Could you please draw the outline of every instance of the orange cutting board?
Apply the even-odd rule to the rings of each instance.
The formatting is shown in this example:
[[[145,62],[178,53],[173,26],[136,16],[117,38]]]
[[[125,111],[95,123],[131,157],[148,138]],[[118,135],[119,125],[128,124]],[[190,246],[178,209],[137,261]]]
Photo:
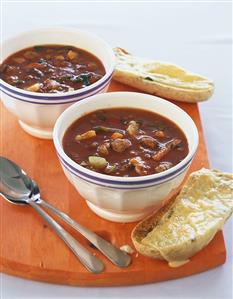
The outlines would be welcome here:
[[[128,268],[122,269],[115,266],[95,249],[91,248],[90,244],[75,231],[65,226],[75,237],[91,251],[102,259],[105,264],[105,271],[100,274],[92,274],[87,271],[68,248],[31,207],[12,205],[0,197],[0,210],[1,220],[0,224],[1,238],[0,258],[1,272],[30,279],[62,284],[86,286],[108,286],[142,284],[178,278],[205,271],[224,263],[226,255],[223,236],[222,232],[219,232],[207,247],[193,257],[190,262],[179,268],[169,268],[166,262],[145,257],[135,252],[132,256],[132,263]],[[80,223],[103,236],[117,246],[128,244],[133,247],[130,236],[135,223],[125,224],[110,222],[95,215],[87,206],[85,202],[66,178],[58,161],[52,141],[34,138],[23,131],[14,116],[1,106],[1,155],[13,160],[24,168],[28,174],[36,180],[40,186],[42,197],[73,218]],[[195,122],[199,131],[200,141],[196,157],[192,164],[190,172],[201,168],[209,166],[207,153],[197,104],[176,103],[190,115]],[[114,82],[110,86],[110,91],[133,91],[133,89]]]

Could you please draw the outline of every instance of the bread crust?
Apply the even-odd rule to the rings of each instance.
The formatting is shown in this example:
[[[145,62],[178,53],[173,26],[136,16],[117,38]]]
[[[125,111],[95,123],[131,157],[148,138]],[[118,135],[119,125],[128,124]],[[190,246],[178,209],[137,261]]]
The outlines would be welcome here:
[[[176,195],[174,195],[170,200],[168,204],[167,204],[158,211],[147,217],[136,225],[131,234],[131,238],[134,245],[137,251],[142,254],[146,256],[154,258],[163,260],[164,259],[158,250],[156,250],[156,249],[146,245],[141,242],[146,236],[149,232],[153,230],[154,228],[159,222],[165,213],[169,211],[175,203]]]
[[[134,245],[138,252],[146,256],[151,257],[157,259],[172,261],[185,261],[195,254],[208,244],[213,238],[217,232],[221,228],[224,223],[230,216],[233,210],[233,198],[230,206],[230,210],[228,217],[222,219],[214,226],[204,234],[197,236],[199,242],[192,242],[192,240],[186,240],[185,242],[181,242],[177,244],[172,244],[168,246],[161,252],[154,247],[143,243],[143,239],[157,226],[164,215],[169,211],[174,208],[175,208],[177,200],[179,200],[179,194],[181,194],[183,189],[186,188],[186,182],[184,186],[178,195],[173,196],[167,205],[161,208],[158,212],[151,215],[137,224],[133,230],[131,236]],[[233,184],[233,178],[232,174],[224,173],[217,170],[212,170],[202,169],[198,171],[193,173],[188,180],[190,184],[191,182],[196,179],[196,174],[198,175],[204,173],[204,175],[208,175],[208,172],[211,173],[219,178],[229,182],[229,186]],[[231,196],[229,192],[228,194],[229,198]]]
[[[148,80],[144,78],[135,72],[129,72],[117,65],[114,72],[113,77],[114,80],[138,89],[147,93],[151,94],[167,99],[184,102],[195,103],[205,101],[213,94],[214,90],[214,86],[212,82],[207,79],[206,80],[209,84],[209,88],[203,89],[192,89],[180,88],[175,86],[171,86],[157,82]],[[115,48],[116,57],[130,55],[124,50],[119,48]]]

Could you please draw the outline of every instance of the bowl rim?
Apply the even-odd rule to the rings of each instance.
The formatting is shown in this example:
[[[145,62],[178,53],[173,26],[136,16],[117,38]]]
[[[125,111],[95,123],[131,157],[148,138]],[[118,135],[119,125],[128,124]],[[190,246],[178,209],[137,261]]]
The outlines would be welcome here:
[[[29,91],[15,87],[6,82],[0,78],[0,88],[5,87],[9,91],[15,94],[27,97],[36,101],[44,98],[48,98],[52,99],[57,100],[58,97],[63,97],[62,101],[66,97],[72,97],[81,95],[85,92],[92,91],[92,89],[100,86],[105,84],[111,77],[113,73],[115,66],[116,62],[115,57],[113,50],[109,44],[103,39],[97,35],[91,32],[73,27],[61,26],[56,26],[52,27],[44,27],[26,31],[22,32],[11,37],[3,41],[1,47],[8,45],[6,44],[15,40],[15,39],[19,39],[26,35],[34,34],[38,32],[43,32],[47,33],[48,31],[52,32],[59,30],[60,33],[61,30],[68,33],[71,32],[79,34],[83,34],[101,43],[108,54],[111,62],[108,72],[105,68],[106,73],[101,79],[90,85],[83,88],[72,91],[61,93],[41,93]],[[94,51],[89,52],[96,56]]]
[[[156,179],[157,180],[162,180],[171,176],[185,169],[187,165],[189,165],[193,158],[196,152],[199,142],[199,137],[197,128],[194,122],[190,116],[182,109],[176,105],[168,101],[161,98],[155,96],[142,93],[134,92],[110,92],[106,93],[94,95],[72,105],[68,108],[60,115],[55,124],[53,132],[53,140],[55,147],[58,156],[61,161],[65,161],[69,166],[85,176],[90,177],[94,180],[101,180],[107,183],[114,184],[123,184],[121,183],[129,184],[146,183]],[[94,100],[97,101],[99,97],[105,97],[111,99],[112,94],[117,95],[125,98],[129,94],[134,95],[132,96],[146,97],[151,100],[155,100],[161,104],[167,105],[177,110],[178,112],[183,113],[186,118],[189,122],[191,126],[194,133],[195,139],[191,141],[193,144],[191,151],[189,147],[188,155],[180,162],[169,169],[160,173],[143,176],[129,177],[113,176],[96,172],[85,168],[81,166],[70,158],[64,151],[61,143],[59,140],[58,131],[61,125],[62,125],[63,119],[68,117],[71,111],[76,110],[81,105],[87,105]],[[116,104],[111,108],[116,108],[121,106]],[[167,117],[170,121],[171,120],[176,123],[174,119]],[[141,109],[151,111],[150,109],[146,109],[142,106]],[[188,141],[190,141],[189,137],[184,133]],[[96,111],[90,108],[88,112]],[[66,131],[69,126],[65,128]]]

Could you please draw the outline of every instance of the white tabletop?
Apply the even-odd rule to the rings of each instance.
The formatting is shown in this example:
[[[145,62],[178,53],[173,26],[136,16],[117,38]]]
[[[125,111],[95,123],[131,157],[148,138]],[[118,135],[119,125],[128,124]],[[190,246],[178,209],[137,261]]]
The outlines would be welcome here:
[[[4,2],[2,6],[2,38],[5,39],[20,32],[33,28],[53,26],[73,26],[94,32],[102,37],[113,46],[120,46],[140,56],[173,62],[189,70],[208,76],[215,81],[216,87],[214,96],[208,102],[199,104],[211,166],[232,173],[232,68],[231,53],[232,49],[231,14],[231,4],[220,1],[216,3],[180,3],[173,1],[166,3],[154,3],[148,2],[138,3],[132,1],[124,2],[100,2],[78,1],[58,3],[58,0],[44,3],[32,1],[19,1],[14,3]],[[204,273],[181,279],[146,285],[126,287],[98,288],[71,287],[35,282],[1,274],[1,299],[26,298],[156,298],[217,298],[232,299],[232,219],[225,224],[224,233],[227,250],[227,262],[222,266]]]

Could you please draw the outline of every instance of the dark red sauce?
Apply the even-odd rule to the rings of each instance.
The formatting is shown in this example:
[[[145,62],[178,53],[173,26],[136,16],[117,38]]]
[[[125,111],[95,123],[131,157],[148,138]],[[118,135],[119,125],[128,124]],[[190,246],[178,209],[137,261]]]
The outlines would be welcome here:
[[[99,110],[85,115],[74,122],[66,131],[63,140],[63,147],[66,154],[73,160],[84,167],[104,174],[129,177],[147,175],[162,172],[172,167],[184,159],[188,153],[188,145],[186,137],[180,128],[170,120],[158,114],[144,110],[129,108],[116,108],[112,109]]]

